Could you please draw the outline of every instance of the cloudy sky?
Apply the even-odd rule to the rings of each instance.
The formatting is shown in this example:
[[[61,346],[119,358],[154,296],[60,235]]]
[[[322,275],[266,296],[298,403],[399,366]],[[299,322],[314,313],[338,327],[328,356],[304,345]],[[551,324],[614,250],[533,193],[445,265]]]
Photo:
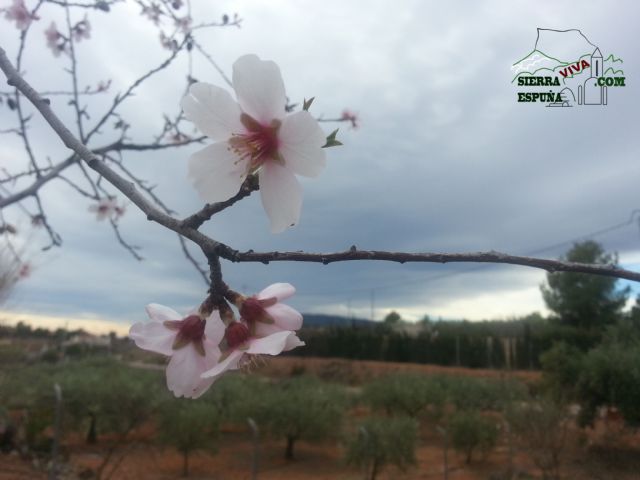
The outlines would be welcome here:
[[[341,128],[342,147],[328,150],[328,167],[317,180],[302,179],[305,201],[300,225],[280,235],[271,235],[257,194],[216,217],[203,230],[237,249],[330,251],[348,248],[458,252],[492,250],[556,258],[569,248],[571,241],[629,220],[633,210],[640,207],[640,139],[638,135],[640,56],[637,31],[640,8],[635,1],[580,2],[528,1],[385,2],[293,1],[193,2],[196,24],[236,12],[243,18],[242,27],[198,31],[197,38],[227,74],[236,58],[249,52],[278,62],[291,101],[316,96],[311,113],[331,118],[347,108],[359,113],[360,129]],[[29,232],[28,222],[15,206],[2,213],[19,227],[34,269],[32,276],[19,284],[1,316],[8,321],[23,318],[52,325],[60,321],[106,329],[104,321],[118,322],[121,331],[144,317],[143,306],[154,301],[185,310],[201,301],[206,293],[203,282],[184,258],[174,234],[148,221],[132,207],[121,221],[122,232],[130,242],[143,247],[144,262],[136,262],[115,240],[109,225],[97,222],[87,210],[90,204],[63,183],[53,181],[41,191],[50,220],[65,240],[63,246],[42,254],[39,249],[47,240],[41,232]],[[380,319],[393,308],[410,320],[429,316],[467,319],[502,318],[545,310],[539,291],[545,272],[519,267],[358,262],[328,265],[294,263],[237,265],[224,262],[224,278],[233,288],[251,293],[279,280],[293,283],[299,289],[291,304],[304,312],[353,314]],[[604,54],[622,58],[627,87],[609,90],[609,105],[557,108],[518,103],[510,66],[534,49],[537,27],[560,29],[579,28]],[[91,11],[92,40],[79,45],[80,87],[111,78],[111,94],[124,90],[137,76],[162,61],[167,52],[158,48],[158,33],[132,2],[125,2],[108,15]],[[171,67],[141,88],[122,110],[136,140],[145,141],[162,127],[162,114],[175,112],[185,86],[186,57],[180,57]],[[186,160],[197,147],[146,154],[126,154],[127,166],[157,186],[156,192],[183,217],[202,205],[186,178]],[[68,88],[68,58],[54,58],[45,47],[43,30],[62,13],[47,5],[33,31],[24,66],[27,79],[41,90]],[[619,252],[622,266],[640,269],[640,230],[636,219],[596,238],[607,250]],[[38,117],[30,127],[37,154],[42,161],[63,159],[66,151]],[[16,172],[26,160],[17,136],[1,135],[0,166]],[[194,77],[223,86],[223,79],[200,55],[194,55]],[[1,18],[0,44],[15,58],[18,30]],[[54,97],[52,107],[70,122],[73,114],[65,99]],[[90,99],[91,122],[100,116],[110,99]],[[15,119],[6,107],[0,107],[0,130],[11,127]],[[106,144],[113,136],[108,129],[91,146]]]

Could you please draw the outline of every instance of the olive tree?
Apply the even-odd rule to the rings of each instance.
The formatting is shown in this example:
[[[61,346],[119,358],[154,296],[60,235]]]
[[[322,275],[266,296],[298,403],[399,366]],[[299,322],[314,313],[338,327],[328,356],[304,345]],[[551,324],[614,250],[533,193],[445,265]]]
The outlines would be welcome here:
[[[505,417],[511,431],[514,435],[519,446],[530,455],[536,465],[540,469],[544,479],[560,479],[560,459],[566,443],[568,420],[565,410],[559,403],[549,399],[532,399],[528,401],[512,405],[505,413]]]
[[[471,463],[474,452],[479,450],[485,455],[489,453],[495,446],[498,438],[498,429],[495,421],[489,418],[482,416],[478,411],[462,411],[454,414],[449,421],[448,429],[453,447],[458,451],[465,455],[465,460],[467,464]]]
[[[76,428],[86,427],[86,441],[93,444],[98,441],[101,433],[111,434],[105,445],[105,454],[96,471],[97,478],[101,477],[117,451],[121,449],[129,435],[132,431],[150,419],[157,409],[164,396],[160,393],[160,377],[157,372],[136,369],[108,360],[96,360],[67,365],[58,374],[59,382],[65,394],[65,409],[69,426]]]
[[[381,409],[390,414],[399,414],[414,417],[428,410],[436,417],[440,416],[445,399],[445,393],[439,382],[426,375],[407,373],[398,373],[400,374],[389,375],[373,381],[365,386],[363,392],[363,398],[373,409]]]
[[[161,441],[176,448],[183,455],[183,462],[182,473],[185,477],[189,475],[189,457],[192,452],[198,450],[206,450],[212,453],[216,451],[216,441],[219,435],[219,420],[218,411],[213,405],[203,402],[196,402],[181,400],[174,400],[166,403],[160,411],[160,416],[158,424]]]
[[[346,397],[339,387],[322,382],[312,377],[297,377],[266,388],[261,398],[256,398],[257,405],[254,410],[255,416],[260,424],[274,437],[286,439],[285,459],[293,460],[295,444],[299,440],[318,440],[338,435],[340,431],[345,409]]]
[[[388,465],[393,465],[402,470],[416,462],[415,456],[418,428],[417,422],[413,419],[405,417],[374,417],[366,420],[348,440],[346,458],[348,463],[362,467],[365,472],[365,480],[375,480],[378,474]]]

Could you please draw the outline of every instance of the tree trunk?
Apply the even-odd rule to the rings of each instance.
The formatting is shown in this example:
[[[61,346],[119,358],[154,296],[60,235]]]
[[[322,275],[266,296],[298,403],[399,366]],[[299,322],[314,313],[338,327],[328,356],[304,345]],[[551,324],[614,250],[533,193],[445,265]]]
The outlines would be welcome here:
[[[296,439],[295,437],[291,436],[287,436],[287,443],[285,455],[285,459],[288,460],[293,460],[294,458],[294,446]]]
[[[62,390],[58,383],[54,384],[55,402],[54,429],[54,433],[52,441],[51,458],[51,462],[48,476],[49,480],[56,480],[58,477],[58,456],[60,443],[61,431],[62,401]]]
[[[378,463],[377,459],[374,458],[372,466],[371,475],[370,480],[376,480],[376,479],[378,472]]]
[[[89,415],[90,419],[90,423],[86,438],[86,444],[93,444],[97,443],[97,431],[96,420],[97,422],[96,414],[90,411]]]
[[[189,452],[185,451],[183,453],[183,470],[182,474],[184,478],[189,476],[189,461],[188,463],[189,457]]]

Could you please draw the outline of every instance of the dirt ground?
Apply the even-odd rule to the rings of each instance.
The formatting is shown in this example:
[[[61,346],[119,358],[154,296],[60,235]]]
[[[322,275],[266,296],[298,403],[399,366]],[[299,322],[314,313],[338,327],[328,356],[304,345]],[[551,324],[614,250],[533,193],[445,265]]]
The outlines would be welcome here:
[[[344,463],[341,447],[338,443],[310,444],[303,442],[296,446],[296,458],[293,462],[284,460],[284,442],[268,440],[262,446],[259,453],[259,480],[363,480],[363,472]],[[195,452],[190,458],[190,478],[197,480],[251,480],[252,447],[249,432],[225,432],[217,453]],[[572,446],[564,457],[562,474],[564,479],[589,480],[637,480],[640,476],[640,463],[638,450],[610,450],[592,449],[587,453]],[[183,457],[175,450],[142,443],[128,444],[114,459],[115,471],[106,470],[112,480],[169,480],[181,478]],[[420,445],[416,453],[418,464],[404,472],[391,468],[386,469],[378,476],[380,480],[443,479],[443,452],[440,438],[428,428],[423,428]],[[493,474],[503,471],[507,463],[507,447],[503,444],[485,459],[478,459],[467,466],[462,455],[449,451],[449,480],[488,480]],[[47,479],[41,468],[36,468],[14,455],[1,455],[0,460],[0,480]],[[103,451],[98,444],[94,447],[76,447],[69,459],[73,470],[60,477],[70,479],[83,478],[82,472],[96,467],[102,458]],[[517,470],[532,475],[524,478],[541,478],[537,469],[525,453],[517,453],[514,462]]]
[[[570,431],[568,446],[562,458],[562,478],[569,480],[640,480],[640,435],[622,429],[621,425],[601,422],[596,429],[584,432],[574,428]],[[344,463],[343,449],[339,441],[320,444],[296,443],[295,461],[284,460],[284,441],[263,439],[259,453],[259,480],[362,480],[365,473]],[[504,372],[368,361],[351,361],[331,359],[308,359],[285,357],[272,360],[260,373],[276,377],[288,376],[294,373],[313,373],[354,385],[377,376],[401,370],[438,374],[442,373],[490,377],[504,376]],[[134,433],[133,438],[115,455],[103,479],[120,480],[165,480],[181,478],[183,458],[176,450],[152,445],[153,425],[147,425]],[[249,430],[225,428],[222,434],[217,452],[196,452],[190,456],[190,478],[198,480],[251,480],[252,441]],[[393,468],[385,469],[377,478],[381,480],[443,479],[443,442],[433,425],[426,421],[421,426],[419,447],[416,452],[417,464],[403,473]],[[466,465],[462,456],[449,450],[449,480],[486,480],[505,469],[508,463],[508,450],[506,444],[500,444],[487,458],[474,460],[471,465]],[[67,441],[68,467],[59,479],[74,479],[89,478],[88,473],[100,463],[105,450],[105,445],[86,446],[79,440]],[[44,466],[22,459],[17,454],[0,454],[0,480],[43,480],[47,478]],[[540,473],[526,452],[516,452],[514,463],[516,470],[530,474],[526,478],[541,478]],[[535,372],[509,372],[527,382],[536,381],[540,375]],[[351,417],[356,417],[364,412],[354,411]]]
[[[437,375],[441,374],[470,376],[488,378],[498,378],[506,376],[511,376],[527,383],[534,382],[540,379],[541,375],[539,371],[474,369],[459,367],[447,367],[434,365],[390,362],[355,360],[349,360],[334,358],[310,358],[290,356],[269,358],[266,366],[260,369],[259,373],[269,376],[278,377],[286,377],[296,373],[309,373],[314,374],[326,380],[357,385],[364,383],[374,378],[400,371]]]

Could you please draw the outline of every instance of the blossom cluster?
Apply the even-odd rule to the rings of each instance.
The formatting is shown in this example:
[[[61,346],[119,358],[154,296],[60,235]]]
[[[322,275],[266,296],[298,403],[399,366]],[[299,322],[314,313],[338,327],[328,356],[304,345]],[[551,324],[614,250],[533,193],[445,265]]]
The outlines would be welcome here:
[[[47,46],[57,58],[62,53],[69,54],[69,38],[58,30],[55,22],[52,22],[45,32],[45,35]],[[71,36],[74,42],[79,42],[90,39],[91,26],[86,15],[83,19],[71,27]]]
[[[135,323],[130,329],[129,336],[140,348],[170,357],[166,372],[167,387],[178,397],[198,398],[226,371],[239,369],[252,365],[260,355],[276,355],[304,344],[295,333],[302,325],[302,315],[291,307],[281,302],[296,293],[294,287],[286,283],[276,283],[266,288],[253,297],[237,296],[235,303],[239,313],[239,320],[229,311],[224,322],[219,310],[193,312],[184,317],[170,308],[156,304],[147,305],[146,311],[151,321]]]
[[[238,194],[247,179],[258,180],[261,200],[273,233],[280,233],[299,223],[302,207],[302,189],[297,177],[317,177],[325,168],[326,158],[324,148],[341,144],[335,138],[337,130],[326,136],[318,122],[308,111],[312,100],[304,102],[303,110],[292,112],[294,105],[289,105],[279,67],[273,61],[264,61],[255,55],[244,55],[233,64],[232,85],[234,96],[226,89],[204,82],[193,82],[181,102],[184,117],[214,142],[189,157],[188,176],[201,198],[208,203],[226,202]],[[170,357],[166,372],[168,388],[177,396],[198,398],[225,372],[252,365],[261,355],[276,355],[304,344],[295,333],[302,327],[302,314],[282,302],[294,294],[295,288],[287,283],[275,283],[250,298],[231,292],[216,304],[205,300],[199,310],[184,316],[165,306],[154,304],[147,305],[148,322],[136,323],[130,328],[130,337],[138,347]],[[175,36],[180,33],[188,39],[194,26],[190,16],[177,16],[172,10],[181,10],[184,0],[172,0],[166,12],[155,2],[143,5],[142,14],[159,27],[165,17],[173,21],[174,33],[169,36],[160,31],[163,46],[172,50],[180,48]],[[63,34],[53,21],[44,32],[47,46],[56,57],[72,53],[73,44],[91,38],[91,25],[86,15],[83,19],[69,26]],[[23,0],[12,0],[11,6],[0,10],[19,29],[25,32],[39,18],[36,13],[40,4],[30,11]],[[89,208],[98,221],[117,221],[125,212],[125,205],[120,205],[113,196],[97,200]],[[192,138],[179,131],[176,123],[166,130],[172,143],[182,143]],[[357,126],[357,116],[346,110],[340,119]],[[240,20],[235,14],[232,20],[225,14],[220,25],[239,25]],[[23,264],[18,275],[22,278],[29,277],[31,265]],[[119,118],[114,127],[126,131],[129,125]],[[43,216],[33,216],[33,225],[46,224]],[[102,81],[95,91],[104,92],[110,87]],[[97,2],[95,7],[109,12],[108,4]],[[232,311],[227,300],[237,307],[237,317]]]
[[[245,55],[234,62],[232,80],[235,100],[227,90],[211,84],[194,82],[181,103],[185,116],[203,133],[215,142],[192,155],[188,164],[189,177],[202,199],[210,203],[226,201],[236,195],[248,175],[257,175],[262,202],[274,233],[281,232],[298,223],[302,204],[302,193],[296,175],[311,177],[319,175],[326,165],[324,146],[328,145],[327,137],[308,111],[309,101],[301,111],[287,115],[287,99],[279,68],[273,61],[263,61],[255,55]],[[240,315],[238,321],[229,307],[221,316],[220,305],[211,308],[206,301],[200,310],[183,317],[169,308],[154,304],[147,306],[147,312],[151,321],[132,325],[129,335],[138,347],[171,357],[166,372],[168,388],[177,396],[196,398],[203,394],[222,373],[252,364],[262,355],[276,355],[304,344],[295,333],[302,325],[302,314],[282,302],[294,294],[295,288],[287,283],[275,283],[251,298],[233,294],[231,298]]]
[[[30,12],[23,0],[14,0],[10,7],[0,10],[3,11],[7,20],[15,22],[16,26],[19,30],[24,31],[28,29],[32,22],[41,19],[34,12]],[[54,56],[58,57],[62,53],[69,54],[69,43],[70,39],[58,30],[55,22],[52,22],[44,32],[47,47],[51,50]],[[79,42],[89,39],[91,32],[91,25],[86,15],[84,18],[70,27],[70,35],[74,42]]]

